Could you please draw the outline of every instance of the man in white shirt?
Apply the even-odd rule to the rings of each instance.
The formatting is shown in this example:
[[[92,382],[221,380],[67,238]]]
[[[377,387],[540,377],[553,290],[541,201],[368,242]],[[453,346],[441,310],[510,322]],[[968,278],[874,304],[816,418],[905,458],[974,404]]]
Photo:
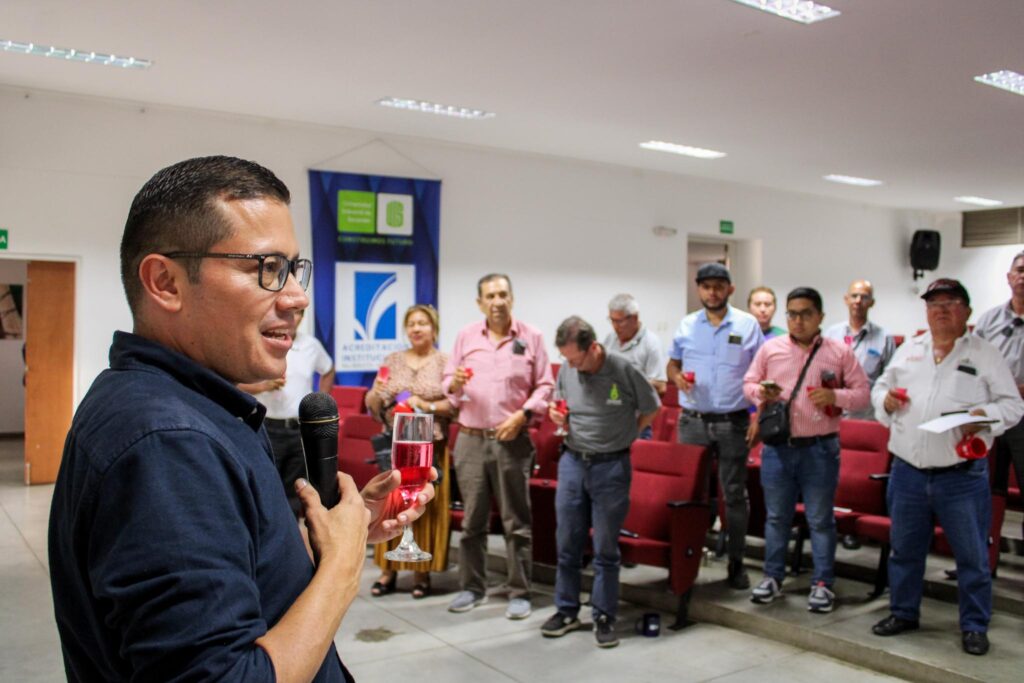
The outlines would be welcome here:
[[[639,307],[635,298],[630,294],[624,293],[615,296],[608,304],[609,320],[614,330],[605,337],[603,345],[608,352],[623,357],[646,378],[660,396],[666,391],[667,384],[665,355],[658,337],[639,321]],[[640,433],[638,439],[652,439],[652,427],[647,425]]]
[[[967,654],[984,655],[989,649],[987,630],[991,615],[991,574],[988,561],[988,538],[991,521],[991,503],[987,459],[963,459],[955,448],[964,436],[975,435],[991,447],[992,440],[1024,417],[1024,404],[1004,358],[993,345],[967,332],[966,323],[970,315],[969,294],[958,280],[942,278],[931,283],[922,297],[926,301],[929,332],[912,339],[900,347],[873,389],[872,400],[878,420],[890,427],[889,450],[895,455],[887,492],[887,502],[892,523],[889,567],[891,615],[873,626],[875,635],[890,636],[917,629],[926,559],[931,542],[934,519],[942,526],[956,558],[962,647]],[[990,418],[990,424],[970,424],[937,434],[918,429],[920,425],[943,415],[958,412]]]
[[[300,514],[301,505],[294,488],[296,479],[307,476],[298,423],[299,407],[301,401],[313,388],[314,373],[320,376],[317,391],[330,392],[334,378],[333,361],[318,339],[298,329],[305,312],[300,310],[297,315],[296,328],[293,344],[286,357],[287,367],[284,377],[253,384],[240,384],[239,388],[255,396],[268,410],[264,421],[271,443],[275,459],[289,502],[297,518]]]

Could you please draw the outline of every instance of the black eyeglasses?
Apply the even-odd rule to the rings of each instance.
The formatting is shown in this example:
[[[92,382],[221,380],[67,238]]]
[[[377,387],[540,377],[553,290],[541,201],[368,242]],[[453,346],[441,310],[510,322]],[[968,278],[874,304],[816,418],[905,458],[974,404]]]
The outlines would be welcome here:
[[[260,287],[269,291],[276,292],[283,289],[290,273],[294,273],[296,279],[304,291],[307,289],[312,273],[312,262],[307,259],[291,259],[280,253],[264,254],[208,253],[190,252],[171,252],[162,255],[168,258],[218,258],[240,260],[258,260],[258,282]]]

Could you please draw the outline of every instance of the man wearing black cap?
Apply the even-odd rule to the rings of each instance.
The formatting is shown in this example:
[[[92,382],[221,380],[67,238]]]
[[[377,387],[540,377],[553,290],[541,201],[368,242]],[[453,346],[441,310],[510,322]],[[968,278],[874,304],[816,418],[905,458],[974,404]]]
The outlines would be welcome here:
[[[974,333],[997,347],[1009,365],[1020,394],[1024,397],[1024,250],[1014,256],[1007,277],[1012,299],[985,312],[976,323]],[[1024,420],[1006,430],[995,442],[996,456],[996,471],[994,475],[994,488],[1005,491],[1008,484],[1009,466],[1015,467],[1018,483],[1024,483]]]
[[[987,630],[991,614],[991,574],[988,561],[988,539],[992,507],[986,458],[968,459],[958,454],[957,444],[973,435],[983,440],[986,447],[1009,426],[1017,424],[1024,415],[1024,405],[1005,359],[992,344],[967,332],[967,321],[971,313],[969,294],[958,280],[943,278],[932,282],[922,297],[926,301],[929,332],[912,339],[900,347],[871,393],[878,420],[890,427],[889,450],[895,455],[886,497],[891,519],[891,552],[888,563],[891,614],[873,627],[875,635],[890,636],[918,628],[926,558],[936,517],[952,547],[957,566],[960,624],[964,652],[983,656],[989,649]],[[918,429],[920,425],[952,412],[986,417],[990,422],[967,424],[938,433]]]
[[[750,402],[743,395],[743,376],[764,340],[758,321],[751,315],[728,305],[729,296],[735,291],[728,268],[718,263],[708,263],[699,268],[696,279],[702,310],[691,313],[682,320],[673,339],[667,370],[667,379],[678,387],[681,412],[678,427],[678,438],[681,443],[711,446],[718,459],[718,471],[726,505],[726,524],[728,536],[728,583],[733,588],[741,590],[749,588],[749,579],[743,565],[745,539],[749,517],[746,488]]]

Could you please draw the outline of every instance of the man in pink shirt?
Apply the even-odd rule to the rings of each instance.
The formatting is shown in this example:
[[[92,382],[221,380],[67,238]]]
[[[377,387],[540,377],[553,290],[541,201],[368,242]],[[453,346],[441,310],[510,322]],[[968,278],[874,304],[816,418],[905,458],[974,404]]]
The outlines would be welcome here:
[[[765,444],[762,454],[761,476],[766,509],[764,580],[752,591],[752,602],[765,604],[781,596],[781,585],[785,572],[785,556],[797,498],[802,494],[811,542],[814,567],[808,609],[813,612],[831,612],[835,597],[833,592],[836,533],[833,506],[839,471],[839,426],[842,410],[857,411],[866,407],[870,402],[869,383],[851,348],[842,341],[821,337],[820,330],[824,316],[820,294],[812,288],[799,287],[787,295],[786,312],[789,334],[771,339],[758,351],[744,378],[744,392],[749,400],[760,405],[774,401],[788,401],[790,437],[786,443],[778,445]],[[806,364],[807,369],[799,386],[798,381]]]
[[[486,602],[486,543],[492,493],[497,499],[505,533],[510,601],[505,615],[510,619],[524,619],[531,614],[530,589],[532,542],[529,479],[535,453],[526,428],[533,414],[543,414],[551,394],[553,378],[542,335],[537,329],[512,318],[513,295],[510,279],[504,274],[487,274],[479,280],[477,303],[486,320],[468,325],[459,332],[444,372],[443,385],[453,405],[459,410],[460,433],[452,456],[464,506],[463,530],[459,550],[460,591],[449,605],[449,612],[464,612]]]

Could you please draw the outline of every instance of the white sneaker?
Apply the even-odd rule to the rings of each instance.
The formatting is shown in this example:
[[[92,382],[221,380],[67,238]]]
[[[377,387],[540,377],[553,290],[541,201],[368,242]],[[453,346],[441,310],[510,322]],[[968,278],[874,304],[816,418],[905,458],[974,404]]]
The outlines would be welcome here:
[[[767,604],[782,596],[781,590],[778,582],[774,578],[766,577],[752,590],[751,597],[751,601],[760,604]]]
[[[808,610],[817,613],[827,613],[833,610],[835,598],[835,594],[826,586],[824,582],[818,582],[812,586],[810,592],[808,600]]]
[[[479,595],[471,591],[461,591],[455,597],[449,605],[448,611],[455,613],[467,612],[477,606],[487,603],[487,595]]]
[[[532,612],[532,606],[530,600],[523,598],[511,598],[505,614],[505,617],[511,620],[520,620],[529,617]]]

